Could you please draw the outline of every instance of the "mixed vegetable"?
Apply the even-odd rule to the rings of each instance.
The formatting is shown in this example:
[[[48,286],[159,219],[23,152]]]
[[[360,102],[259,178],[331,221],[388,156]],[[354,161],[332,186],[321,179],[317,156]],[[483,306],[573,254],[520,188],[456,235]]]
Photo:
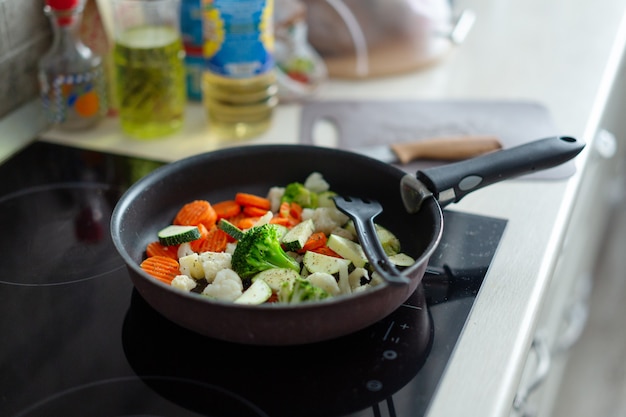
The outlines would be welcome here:
[[[141,268],[155,278],[180,290],[195,292],[211,298],[243,304],[258,304],[275,302],[292,304],[320,300],[339,295],[363,291],[383,282],[382,278],[373,270],[355,236],[354,226],[347,216],[336,208],[332,199],[335,194],[320,173],[311,173],[304,183],[294,182],[283,187],[277,186],[271,188],[266,197],[242,192],[237,193],[232,200],[211,203],[205,200],[194,200],[183,205],[172,221],[157,234],[157,239],[146,246],[146,258],[141,264]],[[415,260],[401,252],[400,242],[394,234],[380,225],[376,225],[378,236],[387,255],[399,267],[410,266]]]

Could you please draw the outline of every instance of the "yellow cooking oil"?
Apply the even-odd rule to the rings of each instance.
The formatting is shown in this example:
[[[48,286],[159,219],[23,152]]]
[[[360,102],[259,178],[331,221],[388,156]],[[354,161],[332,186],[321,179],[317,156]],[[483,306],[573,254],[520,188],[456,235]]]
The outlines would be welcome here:
[[[271,123],[273,111],[278,101],[277,94],[278,90],[274,69],[273,48],[274,38],[272,22],[273,14],[273,0],[202,0],[204,41],[203,52],[205,63],[202,79],[202,99],[208,115],[210,129],[216,137],[226,139],[245,139],[260,135],[268,129]]]
[[[203,102],[207,112],[211,129],[219,138],[234,139],[244,139],[260,135],[269,128],[274,108],[278,102],[276,81],[273,71],[265,74],[249,78],[233,79],[224,77],[205,71],[203,75]]]
[[[119,104],[119,117],[122,130],[130,136],[140,139],[146,139],[166,136],[179,130],[183,125],[186,100],[184,54],[181,36],[175,28],[164,26],[139,26],[127,30],[117,36],[113,54],[116,78],[116,87]]]

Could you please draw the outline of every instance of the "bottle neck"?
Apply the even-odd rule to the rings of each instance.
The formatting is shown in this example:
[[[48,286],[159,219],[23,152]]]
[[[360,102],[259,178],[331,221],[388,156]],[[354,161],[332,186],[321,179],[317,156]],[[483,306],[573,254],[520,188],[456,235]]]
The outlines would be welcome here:
[[[80,20],[82,16],[82,7],[80,4],[75,7],[73,7],[66,9],[56,9],[47,4],[44,8],[44,12],[51,20],[55,24],[61,27],[68,26],[72,27],[76,27],[80,24]]]
[[[80,27],[82,15],[82,7],[77,7],[65,10],[54,9],[49,6],[45,6],[44,13],[49,17],[52,27],[54,36],[52,50],[62,50],[75,49],[82,51],[85,47],[81,40],[78,32]]]
[[[73,38],[74,41],[78,41],[80,37],[76,36],[81,22],[81,14],[82,10],[78,7],[66,10],[60,10],[51,8],[50,6],[46,6],[43,11],[50,19],[55,37],[55,41],[61,38]]]

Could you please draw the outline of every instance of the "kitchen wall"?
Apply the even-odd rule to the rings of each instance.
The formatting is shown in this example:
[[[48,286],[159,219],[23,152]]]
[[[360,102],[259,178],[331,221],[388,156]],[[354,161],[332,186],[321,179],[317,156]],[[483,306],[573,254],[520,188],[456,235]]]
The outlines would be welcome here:
[[[37,78],[37,60],[49,48],[52,38],[51,29],[47,17],[43,14],[44,0],[0,0],[0,118],[30,101],[37,98],[39,89]]]

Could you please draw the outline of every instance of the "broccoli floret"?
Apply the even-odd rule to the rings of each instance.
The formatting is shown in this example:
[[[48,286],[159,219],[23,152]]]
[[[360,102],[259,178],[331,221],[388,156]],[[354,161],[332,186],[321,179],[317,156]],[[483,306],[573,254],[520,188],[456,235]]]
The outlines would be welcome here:
[[[265,224],[263,225],[249,229],[240,239],[232,255],[231,264],[234,271],[238,273],[241,278],[247,278],[262,271],[273,268],[284,268],[299,271],[299,264],[292,258],[284,252],[280,243],[278,230],[272,224]]]
[[[317,207],[318,203],[318,194],[306,188],[303,184],[298,182],[288,184],[285,188],[284,193],[281,199],[281,202],[294,202],[298,204],[304,208],[313,208]]]
[[[329,295],[326,291],[319,287],[314,286],[309,280],[299,277],[292,282],[284,282],[281,287],[278,293],[278,298],[279,302],[294,304],[311,301],[318,301],[329,297]]]

